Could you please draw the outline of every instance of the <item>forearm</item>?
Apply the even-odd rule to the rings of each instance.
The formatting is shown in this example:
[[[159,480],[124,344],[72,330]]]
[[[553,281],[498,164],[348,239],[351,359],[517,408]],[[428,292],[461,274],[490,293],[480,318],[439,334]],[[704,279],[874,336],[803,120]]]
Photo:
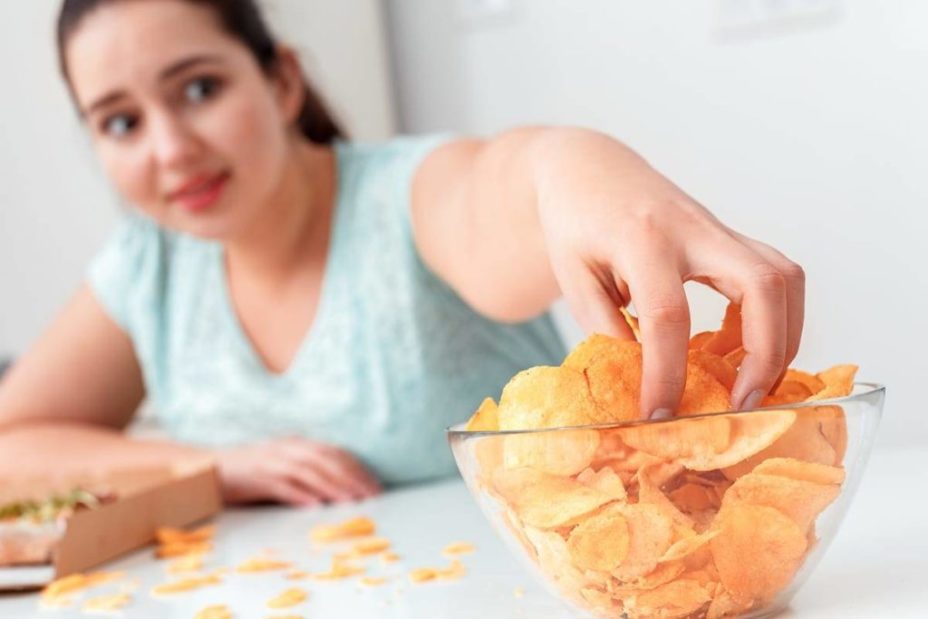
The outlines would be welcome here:
[[[73,475],[93,474],[110,470],[128,468],[143,468],[208,457],[205,450],[167,441],[139,440],[131,438],[119,431],[92,425],[62,422],[31,422],[0,429],[0,470],[6,474],[13,472],[18,480],[34,477],[67,477]]]
[[[494,319],[512,321],[528,319],[544,311],[562,294],[551,253],[554,247],[546,236],[545,230],[562,230],[571,226],[589,225],[589,219],[571,216],[582,207],[581,201],[595,200],[599,191],[615,197],[617,185],[632,189],[648,163],[615,139],[594,131],[571,128],[523,128],[503,133],[484,143],[472,164],[461,211],[470,218],[462,224],[468,240],[459,271],[460,288],[471,305]],[[600,235],[578,233],[573,238],[595,238]]]

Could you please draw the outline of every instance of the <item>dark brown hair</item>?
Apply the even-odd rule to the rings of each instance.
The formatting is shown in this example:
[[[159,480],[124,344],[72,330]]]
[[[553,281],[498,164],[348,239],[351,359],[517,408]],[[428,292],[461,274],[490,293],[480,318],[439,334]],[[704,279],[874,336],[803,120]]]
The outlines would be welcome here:
[[[216,13],[224,30],[230,35],[241,41],[251,52],[260,66],[266,73],[271,74],[276,70],[279,60],[277,43],[254,0],[184,0],[190,3],[209,7]],[[304,102],[297,121],[301,133],[312,142],[326,144],[345,134],[320,97],[304,77]],[[70,79],[66,61],[65,48],[68,39],[77,29],[84,17],[95,9],[118,0],[63,0],[57,23],[57,43],[60,71],[70,87]]]

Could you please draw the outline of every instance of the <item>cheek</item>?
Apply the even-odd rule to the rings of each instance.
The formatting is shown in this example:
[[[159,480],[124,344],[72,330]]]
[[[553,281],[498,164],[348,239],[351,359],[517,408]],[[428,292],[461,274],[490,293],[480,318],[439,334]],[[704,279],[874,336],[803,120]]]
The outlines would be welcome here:
[[[160,201],[154,175],[140,149],[127,149],[116,146],[100,145],[97,150],[102,164],[107,175],[121,196],[128,202],[152,214],[156,214]]]
[[[236,177],[246,182],[245,186],[255,193],[268,190],[277,182],[287,150],[286,145],[286,134],[280,112],[269,98],[242,93],[228,98],[211,131],[215,147],[233,167]]]

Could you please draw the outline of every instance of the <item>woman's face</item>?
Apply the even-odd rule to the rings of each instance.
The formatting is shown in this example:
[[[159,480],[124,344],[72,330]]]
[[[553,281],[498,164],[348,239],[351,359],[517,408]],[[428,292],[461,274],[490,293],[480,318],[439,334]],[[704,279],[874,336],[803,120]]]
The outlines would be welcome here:
[[[284,94],[282,84],[264,74],[248,48],[222,30],[218,17],[209,8],[177,0],[109,3],[87,15],[67,43],[65,53],[73,90],[104,167],[120,192],[127,200],[166,227],[207,238],[228,239],[244,231],[280,186],[291,139],[289,130],[300,104]]]

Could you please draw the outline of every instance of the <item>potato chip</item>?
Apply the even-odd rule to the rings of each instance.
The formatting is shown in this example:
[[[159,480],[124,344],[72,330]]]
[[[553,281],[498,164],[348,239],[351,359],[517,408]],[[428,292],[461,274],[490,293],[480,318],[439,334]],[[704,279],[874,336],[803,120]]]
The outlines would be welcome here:
[[[390,551],[386,551],[380,554],[382,563],[387,564],[396,562],[400,560],[400,557],[394,552]]]
[[[472,543],[466,542],[456,542],[449,544],[443,549],[442,554],[449,556],[454,556],[462,554],[468,554],[473,553],[475,549]]]
[[[284,577],[288,580],[303,580],[308,578],[311,576],[309,572],[302,570],[294,569],[287,572]]]
[[[693,364],[701,367],[719,381],[729,393],[731,391],[737,376],[737,368],[723,357],[713,353],[703,350],[696,349],[688,351],[688,364]]]
[[[421,583],[436,579],[437,577],[437,570],[434,568],[418,568],[411,571],[409,576],[410,581],[414,583]]]
[[[670,546],[664,554],[660,557],[659,562],[676,561],[688,557],[707,545],[710,540],[718,534],[717,530],[713,531],[708,531],[680,539]]]
[[[573,529],[567,541],[569,551],[574,565],[581,569],[610,571],[621,565],[627,556],[629,544],[629,532],[626,520],[619,510],[612,506],[585,520]]]
[[[633,421],[641,418],[640,405],[640,390],[642,371],[642,357],[641,346],[638,342],[623,341],[612,338],[611,344],[600,352],[584,370],[584,374],[589,385],[589,391],[596,406],[601,413],[598,423],[611,423],[623,421]]]
[[[728,353],[736,349],[742,345],[742,324],[741,309],[740,305],[733,303],[729,303],[726,310],[720,330],[713,333],[713,337],[707,339],[701,348],[708,352],[723,356]]]
[[[614,584],[610,587],[610,591],[615,595],[619,595],[625,597],[638,595],[644,592],[652,590],[676,579],[686,570],[685,566],[681,561],[659,563],[654,569],[644,575],[629,581],[619,584]]]
[[[496,431],[499,429],[498,408],[495,401],[491,398],[486,398],[468,422],[466,426],[466,431]]]
[[[343,522],[331,525],[320,525],[313,528],[311,532],[311,538],[317,542],[326,542],[333,541],[355,537],[361,537],[375,534],[375,525],[373,521],[366,517],[354,517]]]
[[[161,559],[168,558],[175,558],[194,554],[199,555],[205,554],[213,549],[212,543],[208,541],[201,541],[199,542],[178,542],[163,544],[157,547],[155,554],[156,557]]]
[[[629,531],[629,547],[625,558],[619,567],[611,571],[612,575],[619,580],[624,581],[634,580],[652,571],[657,565],[659,560],[671,545],[673,531],[671,518],[656,506],[647,504],[615,504],[615,508],[625,517]]]
[[[622,429],[622,440],[629,446],[662,459],[670,460],[685,457],[710,457],[723,452],[730,444],[731,421],[726,417],[717,416],[692,419],[676,419],[668,423],[650,423],[630,426]]]
[[[354,556],[363,556],[381,553],[389,548],[391,544],[390,540],[382,537],[369,537],[371,538],[361,539],[353,544],[351,554]]]
[[[320,581],[341,580],[365,573],[367,569],[362,566],[351,564],[343,561],[333,560],[330,570],[325,572],[309,574],[311,579]]]
[[[158,585],[151,589],[152,595],[162,595],[173,594],[192,591],[207,586],[219,584],[223,581],[216,573],[204,576],[190,577],[183,579]]]
[[[236,572],[243,573],[254,573],[289,569],[293,565],[289,562],[262,557],[256,557],[247,560],[238,565],[235,569]]]
[[[821,511],[837,498],[840,490],[839,484],[821,484],[774,475],[753,472],[739,478],[729,489],[723,500],[723,509],[729,504],[740,502],[771,507],[788,516],[798,525],[801,531],[805,532]]]
[[[42,589],[42,596],[45,598],[52,598],[78,592],[96,586],[123,578],[126,574],[123,572],[93,572],[89,573],[75,573],[55,580]]]
[[[172,562],[167,569],[167,573],[174,575],[198,571],[202,569],[204,561],[204,555],[200,554],[188,554]]]
[[[730,392],[716,376],[706,368],[694,361],[687,364],[685,389],[676,413],[680,416],[684,416],[715,412],[723,412],[731,409]],[[697,355],[699,351],[690,351],[690,355]]]
[[[739,602],[729,593],[722,588],[715,596],[710,604],[706,615],[706,619],[721,619],[739,616],[755,606],[754,602]]]
[[[569,476],[578,473],[589,466],[599,445],[599,433],[594,430],[578,430],[547,433],[531,433],[506,436],[504,446],[504,465],[510,468],[529,467],[551,474]]]
[[[789,368],[785,374],[783,382],[797,382],[806,386],[811,394],[816,394],[825,388],[825,383],[821,378],[804,371],[792,368]]]
[[[541,528],[552,528],[560,526],[594,510],[613,500],[608,494],[586,486],[572,479],[549,475],[529,468],[499,469],[493,477],[493,486],[524,522],[531,526]]]
[[[582,572],[573,566],[567,543],[559,534],[549,531],[544,531],[528,526],[524,528],[524,534],[533,546],[536,559],[543,573],[557,585],[565,595],[573,599],[581,599],[577,592],[587,582]]]
[[[195,619],[232,619],[232,613],[226,605],[212,605],[202,609],[195,614]]]
[[[797,416],[795,421],[786,432],[770,445],[752,456],[723,469],[724,474],[733,480],[751,471],[760,463],[772,458],[788,457],[805,461],[829,465],[836,464],[838,460],[835,450],[822,431],[823,424],[832,422],[816,409],[801,408],[795,411]]]
[[[266,603],[267,607],[275,609],[288,608],[298,605],[307,599],[308,595],[305,590],[298,588],[289,588],[277,595]]]
[[[807,545],[805,534],[793,520],[773,507],[737,502],[722,507],[716,519],[715,527],[719,532],[710,542],[713,559],[721,581],[727,591],[740,603],[767,602],[791,581],[802,562]]]
[[[818,406],[815,410],[815,415],[820,421],[820,425],[819,429],[821,433],[833,448],[835,454],[833,464],[836,466],[843,463],[847,445],[847,425],[844,411],[842,407],[833,405],[831,406]]]
[[[499,406],[499,426],[501,430],[550,428],[594,424],[608,422],[609,418],[597,408],[592,399],[586,378],[582,372],[570,368],[541,366],[520,372],[507,384],[502,393]]]
[[[82,612],[106,612],[119,610],[128,605],[131,601],[131,596],[125,592],[116,594],[101,596],[92,598],[85,601],[82,607]]]
[[[566,356],[560,367],[570,368],[582,372],[586,370],[593,362],[595,358],[609,352],[619,339],[600,333],[594,333],[574,347],[572,351]]]
[[[694,335],[690,338],[688,346],[689,350],[703,349],[707,342],[715,336],[715,332],[709,331],[703,331],[705,332],[700,332]]]
[[[191,530],[186,530],[170,527],[158,527],[155,532],[155,537],[158,543],[163,545],[182,544],[193,544],[212,540],[215,535],[216,529],[216,525],[210,525]]]
[[[660,476],[655,477],[653,471],[661,469],[662,465],[658,467],[645,467],[638,472],[637,477],[639,482],[638,499],[638,504],[651,504],[658,508],[674,522],[688,528],[692,528],[695,524],[690,517],[684,514],[675,506],[661,489]],[[682,467],[677,466],[676,471],[681,471]]]
[[[457,559],[453,559],[449,567],[436,570],[436,576],[438,579],[449,580],[456,580],[466,575],[466,570],[463,564]]]
[[[782,406],[803,401],[811,397],[812,391],[804,384],[796,381],[784,380],[777,388],[774,393],[768,395],[763,398],[761,404],[762,407]]]
[[[806,481],[819,484],[842,484],[845,479],[845,471],[839,467],[813,463],[790,458],[770,458],[757,465],[752,472],[770,475],[777,475],[796,480]]]
[[[358,579],[358,583],[363,586],[370,587],[380,586],[387,583],[388,579],[385,577],[373,577],[369,576]]]
[[[706,471],[724,468],[735,464],[753,455],[767,447],[786,432],[796,420],[797,414],[791,410],[763,410],[726,416],[731,422],[731,442],[727,449],[717,455],[684,457],[678,461],[691,470]]]
[[[692,483],[686,483],[669,492],[668,497],[673,502],[676,507],[685,513],[690,514],[705,510],[718,510],[719,503],[714,492],[708,487],[700,484]]]
[[[693,614],[703,607],[708,605],[712,598],[703,586],[693,580],[679,579],[662,585],[652,590],[636,596],[626,604],[630,618],[639,617],[654,617],[681,618]]]
[[[611,468],[605,467],[597,472],[590,468],[586,469],[579,474],[576,479],[579,483],[599,491],[609,496],[612,500],[623,501],[627,500],[627,493],[624,484],[619,476]]]
[[[851,364],[840,365],[835,366],[816,375],[825,385],[825,387],[813,395],[809,400],[823,400],[843,397],[851,394],[853,390],[854,380],[858,367]]]
[[[620,307],[620,311],[626,323],[629,327],[637,342],[641,342],[641,337],[639,321],[637,317],[629,312],[627,307]]]

